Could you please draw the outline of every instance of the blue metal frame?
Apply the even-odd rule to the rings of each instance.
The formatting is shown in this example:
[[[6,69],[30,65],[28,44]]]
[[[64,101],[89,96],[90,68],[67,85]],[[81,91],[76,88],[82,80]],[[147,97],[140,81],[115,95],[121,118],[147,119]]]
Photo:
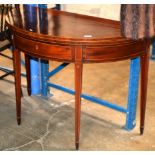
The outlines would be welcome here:
[[[60,10],[61,10],[61,5],[60,4],[56,4],[55,9]]]
[[[2,66],[0,66],[0,70],[5,72],[8,73],[15,71],[14,70],[10,68]],[[13,57],[11,56],[7,56],[9,55],[3,54],[1,51],[0,55],[7,58],[11,60],[13,60]],[[13,46],[11,46],[8,48],[11,53],[13,50]],[[25,66],[25,62],[21,59],[21,65]],[[0,77],[5,77],[11,74],[5,74]],[[26,74],[25,73],[21,73],[22,76],[26,77]]]
[[[47,8],[47,4],[38,4],[38,7],[41,8]]]
[[[39,94],[41,93],[40,78],[41,74],[40,76],[40,60],[37,58],[31,58],[30,61],[30,66],[31,70],[30,68],[31,82],[31,94],[34,95]],[[24,4],[24,6],[27,12],[28,10],[29,14],[26,14],[29,16],[27,17],[29,20],[29,22],[35,23],[31,25],[33,25],[33,27],[27,27],[30,29],[34,30],[36,29],[37,21],[37,11],[32,8],[37,6],[39,6],[37,7],[43,8],[47,7],[47,5],[41,4],[37,5],[39,4]],[[34,20],[31,20],[32,19]]]
[[[41,91],[41,95],[44,97],[48,97],[50,95],[49,90],[49,84],[48,86],[47,82],[49,78],[57,73],[66,67],[69,63],[63,63],[50,72],[49,71],[49,65],[48,61],[44,60],[41,60],[41,83],[42,83],[41,87],[42,87]]]
[[[11,72],[15,71],[14,70],[10,68],[2,66],[0,66],[1,69],[0,70],[8,73]],[[1,54],[2,56],[7,58],[11,60],[14,59],[10,56],[6,55],[2,53]],[[25,64],[24,60],[21,59],[21,65],[25,66]],[[11,45],[10,49],[11,53],[13,51],[13,47]],[[25,73],[21,73],[22,76],[25,77],[26,77],[26,74]]]
[[[152,54],[151,59],[155,61],[155,39],[153,40],[152,49]]]
[[[1,66],[1,70],[3,70],[5,72],[13,72],[15,70],[5,67]],[[20,74],[24,77],[26,77],[26,73],[22,73]]]
[[[51,72],[49,73],[48,74],[49,70],[49,62],[44,60],[42,60],[40,61],[41,69],[41,93],[42,97],[46,97],[45,98],[49,96],[51,96],[48,85],[47,84],[47,80],[48,80],[50,76],[52,76],[57,73],[57,72],[61,70],[66,66],[68,66],[64,64],[66,63],[64,63]],[[60,5],[61,6],[60,4],[56,4],[54,8],[51,9],[55,9],[59,10],[61,9]],[[45,8],[48,6],[46,5],[39,5],[40,7]],[[41,14],[43,15],[44,13],[42,12]],[[41,19],[40,20],[41,22]]]
[[[48,77],[49,65],[47,60],[41,60],[41,95],[44,97],[48,97],[49,95],[49,87],[47,85]]]
[[[130,75],[129,79],[128,96],[127,113],[126,118],[126,122],[125,129],[130,130],[134,128],[136,124],[136,114],[137,104],[138,88],[139,81],[140,69],[140,58],[134,58],[136,59],[132,59],[130,63]]]
[[[88,95],[86,94],[82,94],[81,97],[92,102],[99,104],[120,112],[126,113],[126,122],[125,129],[128,130],[132,130],[135,126],[136,121],[135,120],[136,116],[137,100],[138,92],[138,88],[140,69],[140,58],[134,58],[136,59],[131,59],[130,66],[129,82],[128,95],[128,99],[127,108],[122,107],[112,103],[106,101],[93,96]],[[74,95],[75,93],[75,91],[53,83],[49,82],[48,81],[49,78],[57,73],[61,70],[65,68],[68,64],[69,63],[64,63],[62,64],[50,72],[48,74],[48,71],[44,72],[46,70],[41,70],[46,74],[43,76],[46,76],[42,82],[44,82],[46,88],[44,90],[43,88],[42,94],[45,98],[48,94],[49,87],[51,87],[65,92]]]
[[[97,103],[101,105],[105,106],[118,111],[121,112],[126,113],[127,111],[126,109],[122,107],[112,103],[108,102],[104,100],[102,100],[96,97],[85,94],[81,94],[81,97],[92,102]],[[58,85],[48,82],[47,83],[49,87],[53,87],[54,88],[65,92],[70,94],[75,95],[75,91],[71,89],[66,88],[62,86]]]
[[[68,63],[62,63],[62,64],[55,68],[55,69],[48,73],[47,77],[49,80],[49,78],[57,73],[63,69],[68,65],[70,64]]]

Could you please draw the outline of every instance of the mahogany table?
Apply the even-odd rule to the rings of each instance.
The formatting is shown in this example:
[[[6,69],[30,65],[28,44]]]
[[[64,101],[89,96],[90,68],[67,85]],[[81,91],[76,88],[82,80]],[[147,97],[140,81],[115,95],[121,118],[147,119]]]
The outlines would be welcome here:
[[[120,26],[120,22],[106,19],[71,13],[60,11],[44,9],[42,11],[48,15],[42,20],[39,20],[39,8],[34,7],[34,11],[37,11],[37,16],[30,19],[28,16],[29,12],[25,10],[25,8],[21,9],[17,7],[8,13],[7,20],[7,25],[11,31],[12,36],[12,40],[14,47],[13,56],[14,60],[15,78],[16,104],[17,120],[18,124],[22,123],[21,122],[21,82],[20,51],[24,51],[26,58],[26,66],[28,85],[28,89],[30,86],[30,74],[29,57],[33,56],[47,60],[52,60],[73,63],[75,64],[75,133],[75,141],[76,149],[79,148],[80,126],[81,93],[82,89],[82,72],[84,63],[96,63],[111,62],[140,57],[141,61],[141,81],[140,85],[141,87],[140,91],[141,95],[140,100],[140,133],[142,134],[144,129],[145,109],[146,105],[147,89],[148,74],[149,48],[149,40],[141,40],[135,41],[125,38],[121,36]]]

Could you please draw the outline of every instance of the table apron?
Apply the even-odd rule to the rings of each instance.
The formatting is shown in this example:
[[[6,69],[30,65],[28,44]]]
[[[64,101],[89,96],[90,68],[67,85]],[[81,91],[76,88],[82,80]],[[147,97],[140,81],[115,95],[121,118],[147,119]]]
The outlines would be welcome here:
[[[14,44],[15,48],[19,49],[20,50],[29,55],[42,58],[49,59],[54,59],[64,61],[73,61],[74,59],[73,47],[71,46],[60,45],[44,43],[28,39],[15,35],[14,36]]]
[[[86,63],[91,63],[116,61],[134,58],[143,55],[145,52],[145,42],[135,42],[137,43],[129,44],[121,44],[113,46],[94,46],[78,46],[83,49],[82,50],[82,58],[81,60]],[[71,62],[75,62],[76,60],[75,53],[77,46],[71,45],[59,45],[55,43],[51,44],[32,40],[16,35],[14,35],[14,44],[15,48],[19,49],[24,52],[32,56],[37,57],[44,59],[49,59],[53,60]]]
[[[133,44],[125,45],[111,46],[105,46],[89,47],[85,47],[83,50],[83,58],[84,62],[99,62],[116,61],[128,59],[134,58],[142,55],[146,52],[145,47],[145,41],[142,45],[142,43],[137,43]]]

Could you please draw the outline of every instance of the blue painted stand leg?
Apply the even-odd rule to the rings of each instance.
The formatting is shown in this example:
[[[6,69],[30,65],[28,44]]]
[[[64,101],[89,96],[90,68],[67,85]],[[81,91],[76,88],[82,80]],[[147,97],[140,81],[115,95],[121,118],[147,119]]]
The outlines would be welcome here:
[[[37,58],[31,58],[30,61],[30,66],[31,70],[30,68],[31,81],[30,79],[31,83],[31,93],[32,95],[39,94],[40,94],[40,73],[39,62]],[[33,26],[31,27],[28,26],[30,25],[26,25],[28,29],[35,30],[36,30],[37,20],[37,11],[32,8],[39,5],[36,4],[24,4],[24,9],[30,13],[26,15],[28,16],[26,18],[30,19],[29,20],[29,22],[31,22]]]
[[[53,74],[53,71],[51,75],[49,72],[49,62],[44,60],[41,60],[41,93],[42,97],[46,97],[45,98],[49,96],[51,96],[49,89],[49,85],[48,87],[47,82],[50,76],[51,76],[58,72],[59,71],[54,72]],[[45,4],[39,4],[38,6],[41,8],[47,8],[47,5]],[[60,4],[56,4],[55,8],[54,9],[60,10]],[[43,17],[44,17],[44,12],[40,12],[40,17]],[[40,22],[42,19],[40,18]]]
[[[140,69],[140,58],[134,58],[136,59],[132,59],[130,63],[130,75],[129,80],[128,97],[128,102],[127,107],[126,122],[125,129],[127,130],[131,130],[135,127],[136,123],[136,114],[137,104],[138,88],[139,79]]]
[[[48,97],[49,93],[49,87],[47,86],[48,76],[49,68],[49,64],[47,60],[41,60],[41,95],[44,97]]]
[[[40,94],[40,73],[39,62],[38,58],[33,58],[30,60],[30,64],[31,70],[30,68],[31,82],[31,95],[35,95]]]
[[[41,84],[42,89],[41,94],[43,97],[48,97],[50,95],[49,91],[49,87],[48,82],[49,78],[57,73],[66,67],[69,63],[63,63],[50,72],[49,71],[49,65],[48,61],[42,60],[41,63],[41,82],[42,86]]]
[[[61,4],[56,4],[55,9],[60,10],[61,10]]]
[[[151,59],[155,61],[155,38],[152,45],[153,46],[152,49],[152,54]]]
[[[30,59],[30,63],[31,71],[30,69],[31,81],[31,94],[33,95],[40,94],[41,92],[41,88],[40,83],[41,85],[40,74],[41,74],[40,71],[40,60],[36,58],[32,58]],[[35,11],[37,10],[33,11],[35,10],[31,8],[37,6],[41,8],[47,8],[47,5],[45,4],[26,4],[25,7],[26,10],[30,12],[28,13],[30,13],[28,17],[30,21],[30,22],[35,23],[32,25],[37,25],[37,16],[38,12]],[[29,29],[36,29],[36,27],[29,27]],[[39,17],[41,17],[40,15]],[[31,20],[32,19],[34,20]],[[41,22],[41,19],[40,20]],[[41,27],[41,24],[40,25]]]
[[[38,7],[41,8],[47,8],[47,4],[38,4]]]

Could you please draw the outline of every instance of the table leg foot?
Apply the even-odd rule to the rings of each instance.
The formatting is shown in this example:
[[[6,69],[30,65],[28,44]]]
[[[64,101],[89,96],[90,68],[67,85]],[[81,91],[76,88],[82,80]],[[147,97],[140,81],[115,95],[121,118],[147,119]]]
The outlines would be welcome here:
[[[23,97],[23,93],[21,88],[21,97]]]
[[[79,150],[79,142],[77,142],[75,143],[76,149],[77,150]]]
[[[143,135],[144,129],[144,127],[140,127],[140,135]]]
[[[17,118],[17,124],[20,125],[21,123],[21,118]]]
[[[31,96],[31,91],[32,90],[28,89],[27,88],[28,96]]]

